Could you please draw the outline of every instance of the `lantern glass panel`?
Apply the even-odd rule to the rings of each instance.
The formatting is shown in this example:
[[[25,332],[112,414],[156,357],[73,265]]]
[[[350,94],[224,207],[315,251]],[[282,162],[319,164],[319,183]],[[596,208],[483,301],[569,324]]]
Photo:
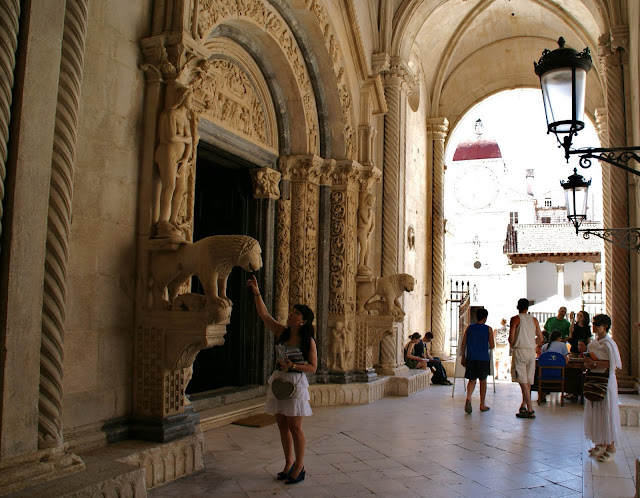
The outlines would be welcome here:
[[[569,133],[581,130],[584,126],[583,118],[585,101],[586,71],[580,68],[565,67],[548,71],[540,78],[549,131],[555,133]],[[575,71],[575,90],[572,89],[572,75]],[[575,108],[575,116],[573,114]]]
[[[586,214],[588,202],[588,185],[581,186],[570,188],[565,188],[566,206],[568,219],[581,221],[586,219]]]

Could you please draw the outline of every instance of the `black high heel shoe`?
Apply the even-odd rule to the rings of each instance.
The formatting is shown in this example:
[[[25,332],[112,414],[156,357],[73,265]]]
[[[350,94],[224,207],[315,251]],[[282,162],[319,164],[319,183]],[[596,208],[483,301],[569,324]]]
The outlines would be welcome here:
[[[279,472],[277,475],[277,480],[284,480],[288,479],[293,469],[294,465],[292,465],[288,472]]]
[[[286,484],[295,484],[300,482],[304,480],[305,478],[305,469],[303,468],[295,479],[289,476],[285,483]]]

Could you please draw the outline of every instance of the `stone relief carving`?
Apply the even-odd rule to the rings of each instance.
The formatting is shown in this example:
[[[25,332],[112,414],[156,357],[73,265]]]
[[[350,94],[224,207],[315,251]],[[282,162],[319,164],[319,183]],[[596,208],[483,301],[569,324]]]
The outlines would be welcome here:
[[[328,365],[329,369],[336,371],[347,371],[353,369],[354,361],[355,337],[352,323],[347,323],[347,325],[342,321],[338,321],[331,330],[331,338],[329,350],[330,354]]]
[[[183,230],[183,224],[179,222],[179,215],[184,202],[187,189],[187,181],[189,172],[195,162],[195,154],[194,139],[197,135],[197,117],[191,110],[193,95],[192,91],[184,87],[178,87],[175,93],[175,101],[171,104],[166,106],[165,110],[161,113],[158,125],[158,138],[159,142],[155,152],[154,158],[158,167],[161,184],[159,200],[159,216],[156,226],[156,238],[167,239],[174,241],[186,240],[186,234]]]
[[[267,167],[262,168],[256,168],[251,170],[254,190],[253,191],[253,197],[256,199],[278,199],[280,196],[279,181],[280,183],[281,174],[277,171]]]
[[[375,293],[365,302],[364,307],[366,311],[377,311],[381,314],[390,314],[398,321],[404,318],[405,314],[398,300],[401,295],[405,292],[412,292],[414,288],[415,282],[414,277],[408,274],[403,273],[401,274],[395,274],[378,278],[375,287]],[[380,300],[371,301],[376,296],[381,296]]]
[[[258,271],[262,266],[261,250],[257,240],[243,235],[219,235],[208,237],[192,244],[188,243],[183,245],[177,251],[159,251],[152,254],[151,265],[153,303],[155,309],[170,309],[180,287],[194,274],[198,277],[205,290],[205,308],[212,316],[214,323],[220,323],[229,317],[232,303],[226,296],[227,279],[234,266],[239,266],[250,272]],[[185,297],[176,304],[176,310],[184,307]],[[165,290],[168,291],[169,302],[164,300]]]
[[[360,195],[360,206],[358,210],[358,222],[357,237],[359,246],[358,261],[358,274],[363,275],[369,275],[373,272],[368,265],[368,261],[370,250],[371,239],[375,225],[375,214],[374,210],[375,196],[367,191],[362,191]]]
[[[308,151],[314,154],[318,152],[316,135],[318,127],[315,99],[303,56],[292,32],[285,21],[273,6],[263,0],[202,0],[198,6],[197,19],[197,34],[200,42],[205,42],[209,35],[216,26],[228,18],[241,19],[246,20],[258,26],[271,36],[281,49],[288,61],[299,87],[300,93],[305,103],[305,122],[306,128],[309,132],[309,145],[316,145]],[[245,126],[241,111],[237,111],[236,121]],[[259,113],[256,113],[254,122],[259,129],[261,125]],[[232,109],[228,109],[227,113],[232,115]],[[254,108],[246,108],[253,112]]]
[[[193,84],[195,104],[195,108],[209,121],[218,123],[254,141],[273,147],[275,143],[274,131],[267,128],[265,104],[246,73],[239,66],[228,60],[214,59],[209,61],[200,69],[202,73]]]

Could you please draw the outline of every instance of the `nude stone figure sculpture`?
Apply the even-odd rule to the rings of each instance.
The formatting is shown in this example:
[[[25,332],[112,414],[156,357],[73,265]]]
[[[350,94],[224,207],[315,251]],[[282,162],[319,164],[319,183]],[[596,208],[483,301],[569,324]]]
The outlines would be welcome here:
[[[192,92],[186,88],[178,88],[175,104],[161,113],[158,126],[158,133],[159,143],[155,152],[155,160],[158,166],[161,184],[159,204],[159,216],[156,226],[156,238],[184,239],[184,236],[178,226],[178,215],[186,188],[187,173],[195,155],[193,146],[194,124],[194,117],[191,112]]]
[[[358,218],[357,239],[360,247],[360,251],[358,257],[358,274],[363,275],[369,275],[373,272],[367,265],[370,249],[371,236],[375,227],[375,215],[373,207],[375,202],[375,198],[372,194],[367,192],[362,198],[358,212]]]

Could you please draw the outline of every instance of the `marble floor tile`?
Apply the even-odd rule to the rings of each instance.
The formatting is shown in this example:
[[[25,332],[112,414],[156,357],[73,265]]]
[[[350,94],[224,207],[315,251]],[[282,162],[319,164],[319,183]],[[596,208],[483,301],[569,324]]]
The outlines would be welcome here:
[[[515,383],[498,382],[494,393],[491,385],[486,397],[491,411],[481,414],[477,409],[469,416],[463,410],[465,393],[459,380],[454,398],[451,390],[437,386],[408,397],[388,397],[367,405],[315,408],[313,416],[305,419],[303,426],[307,440],[305,467],[307,471],[306,479],[295,485],[286,485],[274,477],[285,466],[278,431],[275,425],[259,428],[232,426],[219,427],[205,433],[205,469],[199,473],[150,491],[149,497],[227,496],[338,497],[358,496],[457,497],[551,497],[580,496],[588,498],[633,496],[635,489],[635,457],[640,454],[640,428],[623,428],[623,441],[619,442],[615,462],[600,463],[587,455],[590,443],[583,438],[583,405],[568,402],[563,408],[554,402],[536,406],[536,420],[519,420],[515,416],[520,400],[520,389]]]

